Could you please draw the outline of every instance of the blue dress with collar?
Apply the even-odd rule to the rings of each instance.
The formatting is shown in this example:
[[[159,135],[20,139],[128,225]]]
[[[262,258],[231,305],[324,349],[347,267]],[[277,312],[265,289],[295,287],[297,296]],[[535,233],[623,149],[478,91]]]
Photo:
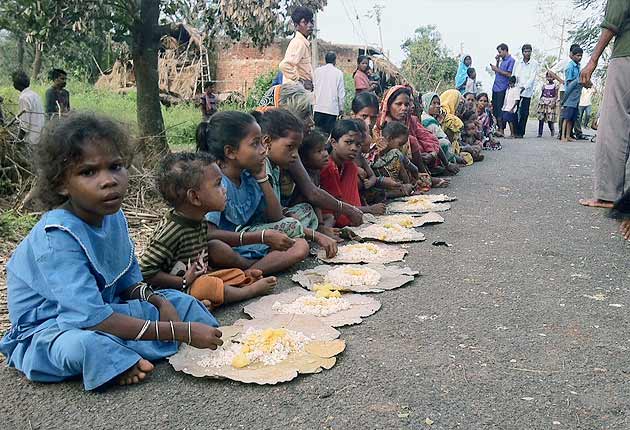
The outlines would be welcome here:
[[[134,245],[129,235],[126,219],[121,211],[104,219],[101,227],[91,226],[70,212],[62,209],[56,209],[46,213],[17,248],[7,265],[7,288],[9,315],[12,327],[0,341],[0,352],[7,357],[7,364],[23,372],[29,380],[43,382],[56,382],[82,375],[85,390],[91,390],[106,384],[131,367],[141,359],[155,360],[165,358],[177,352],[178,343],[174,342],[124,340],[110,334],[89,329],[105,320],[115,312],[145,320],[159,320],[159,312],[151,303],[137,300],[123,301],[120,295],[131,286],[143,280],[134,252]],[[174,290],[161,290],[163,294],[175,307],[182,321],[194,321],[217,327],[219,323],[202,304],[191,296]]]

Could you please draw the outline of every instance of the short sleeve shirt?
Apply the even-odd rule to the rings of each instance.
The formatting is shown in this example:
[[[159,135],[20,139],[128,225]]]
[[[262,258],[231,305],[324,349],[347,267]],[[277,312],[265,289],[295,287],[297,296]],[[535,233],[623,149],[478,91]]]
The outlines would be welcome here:
[[[509,86],[509,77],[504,76],[498,73],[497,73],[495,77],[493,88],[493,92],[502,92],[507,90]],[[501,61],[499,65],[499,69],[506,72],[512,72],[514,68],[515,64],[515,59],[510,55],[509,55]]]
[[[604,20],[601,26],[610,30],[616,34],[613,51],[611,57],[612,58],[626,57],[630,56],[630,1],[626,0],[608,0]]]

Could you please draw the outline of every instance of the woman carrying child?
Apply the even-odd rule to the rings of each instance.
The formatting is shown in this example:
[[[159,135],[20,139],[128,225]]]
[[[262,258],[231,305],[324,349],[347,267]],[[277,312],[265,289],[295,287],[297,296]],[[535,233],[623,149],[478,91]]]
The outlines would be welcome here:
[[[469,77],[468,73],[468,69],[472,66],[472,57],[469,55],[463,55],[460,60],[457,72],[455,79],[455,88],[463,94],[466,89],[466,84]]]
[[[477,114],[478,120],[481,126],[481,132],[483,136],[484,148],[495,150],[499,150],[502,149],[500,142],[494,137],[494,134],[496,122],[492,110],[489,106],[489,99],[487,93],[481,93],[477,94]]]
[[[30,380],[41,382],[56,382],[82,376],[85,390],[94,390],[114,381],[120,384],[133,384],[144,380],[154,367],[150,361],[162,359],[176,353],[181,341],[199,348],[215,349],[222,343],[217,321],[198,300],[179,291],[167,290],[155,293],[143,283],[126,219],[120,209],[128,186],[127,167],[130,161],[130,137],[115,122],[89,114],[74,114],[50,124],[37,147],[38,196],[48,210],[16,249],[7,266],[8,309],[12,327],[0,342],[0,351],[6,356],[8,365],[17,368]]]
[[[375,82],[371,81],[368,75],[370,68],[369,64],[370,58],[364,55],[360,55],[357,59],[357,68],[353,74],[356,95],[365,92],[372,92],[376,89],[377,85]]]

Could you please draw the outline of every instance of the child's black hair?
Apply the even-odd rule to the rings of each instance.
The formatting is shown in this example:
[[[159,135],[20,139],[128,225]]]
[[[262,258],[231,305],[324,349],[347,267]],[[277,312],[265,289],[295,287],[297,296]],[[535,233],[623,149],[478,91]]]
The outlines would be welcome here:
[[[408,136],[409,132],[408,127],[402,123],[397,121],[387,122],[382,131],[382,134],[385,139],[390,140],[403,136]]]
[[[59,192],[64,183],[68,170],[82,159],[84,147],[89,143],[98,141],[99,146],[107,145],[119,153],[127,166],[131,163],[132,157],[131,139],[126,129],[120,124],[109,118],[91,113],[74,113],[60,119],[51,120],[46,127],[36,148],[35,159],[38,175],[36,194],[46,210],[59,206],[67,200],[67,196],[62,196]]]
[[[308,23],[313,21],[313,12],[308,8],[301,6],[297,6],[291,14],[291,19],[295,24],[299,24],[303,18]]]
[[[255,118],[249,114],[237,111],[223,111],[213,115],[207,123],[199,125],[197,129],[196,142],[196,147],[197,151],[209,153],[218,160],[225,160],[224,147],[229,146],[238,149],[241,140],[246,137],[249,126],[256,123]]]
[[[521,49],[522,52],[526,50],[531,50],[529,51],[533,50],[532,45],[527,43],[528,44],[524,44]]]
[[[464,131],[465,131],[468,125],[473,124],[476,126],[476,124],[474,120],[470,119],[462,121],[464,122]]]
[[[476,111],[474,110],[467,110],[462,114],[461,119],[464,123],[468,121],[473,121],[473,119],[472,118],[477,115]]]
[[[67,76],[67,72],[62,69],[56,68],[52,68],[54,69],[50,70],[48,75],[49,79],[49,80],[53,81],[57,79],[58,77],[63,76]]]
[[[273,139],[287,137],[289,132],[304,133],[304,123],[288,110],[280,108],[271,109],[263,113],[256,111],[250,112],[260,126],[262,134],[269,136]]]
[[[512,84],[516,84],[517,80],[517,77],[515,76],[510,76],[509,79],[509,83]]]
[[[157,174],[156,183],[159,191],[164,200],[172,207],[177,209],[181,205],[186,202],[188,190],[193,189],[198,190],[201,184],[203,173],[203,168],[214,163],[215,159],[211,154],[203,152],[180,152],[167,154],[161,161]]]
[[[379,109],[379,102],[377,97],[374,93],[370,92],[363,92],[354,97],[352,101],[351,108],[352,112],[356,114],[365,108],[370,107],[374,108]]]
[[[331,138],[337,141],[343,136],[351,132],[355,132],[363,135],[364,129],[359,124],[357,120],[348,119],[344,119],[336,122],[332,130],[331,134]]]
[[[486,98],[489,102],[489,98],[487,93],[483,92],[476,94],[476,100],[479,101],[482,97],[486,97]]]
[[[204,83],[203,87],[204,91],[215,86],[215,82],[211,81],[208,81]]]
[[[571,47],[571,51],[570,51],[572,55],[583,54],[583,49],[578,45],[574,45]]]
[[[471,67],[470,66],[467,70],[467,76],[472,78],[472,74],[476,72],[475,68]]]
[[[20,70],[12,73],[12,79],[14,86],[17,90],[21,91],[30,86],[30,79],[24,71]]]
[[[502,43],[498,45],[496,49],[499,50],[509,51],[508,45],[504,43]]]
[[[301,160],[305,160],[311,152],[312,153],[317,146],[322,145],[325,147],[327,143],[327,137],[324,133],[317,129],[315,129],[305,136],[299,148],[299,153]]]

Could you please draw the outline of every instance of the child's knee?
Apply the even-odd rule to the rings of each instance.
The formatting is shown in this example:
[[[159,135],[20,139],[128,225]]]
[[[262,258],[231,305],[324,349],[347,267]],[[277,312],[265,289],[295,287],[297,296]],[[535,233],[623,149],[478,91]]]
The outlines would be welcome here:
[[[290,255],[294,258],[294,261],[298,262],[303,260],[309,255],[310,249],[307,241],[303,239],[296,239],[294,244],[292,248],[288,251]]]

